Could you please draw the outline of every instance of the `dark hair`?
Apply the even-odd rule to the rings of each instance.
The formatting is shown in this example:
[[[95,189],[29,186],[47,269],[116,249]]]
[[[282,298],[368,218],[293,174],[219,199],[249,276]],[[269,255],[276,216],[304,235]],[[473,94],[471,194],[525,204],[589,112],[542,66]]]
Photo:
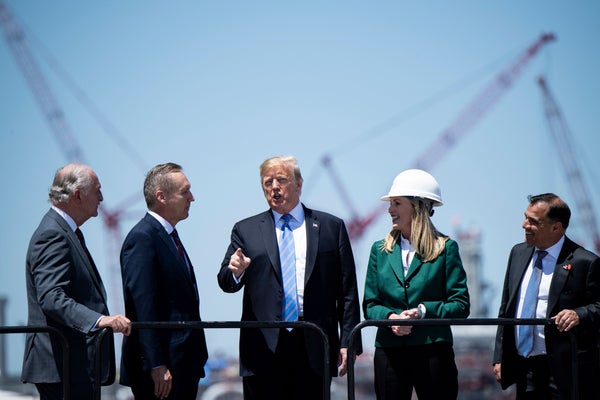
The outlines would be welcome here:
[[[557,221],[561,223],[563,227],[563,229],[567,229],[570,220],[571,212],[568,206],[561,198],[556,195],[552,193],[543,193],[545,194],[533,195],[529,195],[528,198],[530,205],[533,205],[537,203],[542,202],[547,203],[549,207],[548,209],[547,216],[551,221]]]

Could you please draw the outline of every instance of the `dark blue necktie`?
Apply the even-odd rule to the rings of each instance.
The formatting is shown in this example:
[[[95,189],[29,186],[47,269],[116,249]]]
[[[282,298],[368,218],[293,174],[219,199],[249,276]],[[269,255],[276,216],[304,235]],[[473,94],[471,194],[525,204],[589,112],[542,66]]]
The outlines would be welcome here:
[[[537,250],[537,257],[526,291],[521,312],[521,318],[532,319],[536,317],[536,311],[538,299],[539,287],[543,270],[542,259],[547,255],[546,251]],[[533,348],[534,325],[518,325],[518,344],[517,344],[519,352],[522,356],[527,357],[531,352]]]

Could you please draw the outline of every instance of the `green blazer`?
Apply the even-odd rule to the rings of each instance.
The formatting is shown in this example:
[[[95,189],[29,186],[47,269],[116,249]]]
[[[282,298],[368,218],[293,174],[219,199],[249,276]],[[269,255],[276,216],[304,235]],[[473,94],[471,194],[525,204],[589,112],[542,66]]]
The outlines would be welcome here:
[[[426,308],[425,318],[468,318],[470,304],[465,272],[460,258],[458,246],[454,240],[448,239],[445,244],[445,250],[432,262],[423,262],[419,254],[415,254],[405,278],[403,272],[401,247],[397,243],[390,254],[382,250],[383,239],[372,244],[368,265],[363,302],[363,309],[366,319],[387,319],[390,314],[417,307],[421,302]],[[375,347],[394,347],[429,344],[436,342],[452,342],[451,326],[414,326],[411,334],[404,336],[396,336],[389,327],[380,327],[377,333]]]

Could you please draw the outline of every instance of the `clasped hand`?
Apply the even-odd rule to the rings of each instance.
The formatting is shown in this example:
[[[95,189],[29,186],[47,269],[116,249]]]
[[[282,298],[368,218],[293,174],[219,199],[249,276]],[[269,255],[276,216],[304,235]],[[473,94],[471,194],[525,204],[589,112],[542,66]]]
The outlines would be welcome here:
[[[413,319],[419,319],[419,312],[417,308],[412,309],[403,311],[399,314],[393,313],[388,316],[388,319],[398,320]],[[391,329],[394,334],[398,336],[402,336],[409,335],[412,331],[413,326],[403,325],[399,325],[395,326],[391,326]]]

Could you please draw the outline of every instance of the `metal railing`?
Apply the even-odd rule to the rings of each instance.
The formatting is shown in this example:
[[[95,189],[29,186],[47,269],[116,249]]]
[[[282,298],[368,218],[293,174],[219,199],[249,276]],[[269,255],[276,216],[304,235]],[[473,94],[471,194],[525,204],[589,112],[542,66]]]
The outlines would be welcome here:
[[[354,366],[354,357],[349,356],[354,353],[355,338],[364,327],[417,326],[464,325],[479,325],[483,326],[496,325],[554,325],[554,321],[550,319],[540,319],[476,318],[468,319],[462,318],[460,319],[439,319],[381,320],[365,320],[356,325],[353,329],[350,334],[348,349],[348,361],[347,378],[348,400],[355,400],[354,385],[355,387]],[[576,339],[572,331],[568,332],[571,346],[572,380],[573,384],[572,389],[571,398],[578,399],[579,395],[577,360],[577,350]]]
[[[209,329],[264,328],[306,328],[311,329],[319,333],[323,342],[323,349],[324,353],[323,362],[323,400],[330,400],[330,381],[331,375],[329,367],[330,363],[329,356],[329,344],[328,337],[319,326],[311,322],[303,321],[274,321],[270,322],[250,321],[201,321],[197,322],[189,321],[180,321],[176,322],[132,322],[132,329]],[[100,374],[101,358],[100,345],[104,336],[111,330],[104,328],[98,335],[96,342],[95,376],[94,383],[94,395],[93,400],[100,400],[101,391],[100,388]]]
[[[323,400],[329,400],[331,395],[330,390],[330,374],[329,344],[327,336],[320,327],[313,323],[305,321],[289,322],[280,321],[266,322],[240,321],[203,321],[199,322],[189,321],[180,321],[176,322],[132,322],[132,329],[216,329],[263,328],[305,328],[314,330],[318,332],[323,341]],[[365,320],[356,325],[350,333],[348,349],[347,384],[348,400],[355,400],[354,388],[355,384],[354,367],[354,348],[357,336],[364,327],[419,326],[464,325],[478,326],[501,325],[554,325],[554,321],[550,319],[515,319],[493,318],[474,318],[472,319],[431,319],[409,320]],[[64,400],[70,400],[70,347],[67,339],[60,331],[55,328],[47,326],[5,326],[0,328],[0,334],[29,333],[43,332],[55,335],[59,339],[63,354],[63,363],[62,361]],[[95,352],[95,372],[93,385],[94,395],[93,400],[101,400],[101,367],[102,363],[100,347],[105,335],[110,332],[110,328],[104,328],[96,333]],[[571,344],[572,382],[572,398],[579,398],[576,339],[572,331],[568,331]]]
[[[46,326],[35,326],[0,326],[0,334],[31,333],[47,333],[54,335],[58,338],[63,352],[62,372],[62,379],[64,395],[64,400],[71,400],[70,391],[70,347],[67,339],[64,334],[54,327]]]

